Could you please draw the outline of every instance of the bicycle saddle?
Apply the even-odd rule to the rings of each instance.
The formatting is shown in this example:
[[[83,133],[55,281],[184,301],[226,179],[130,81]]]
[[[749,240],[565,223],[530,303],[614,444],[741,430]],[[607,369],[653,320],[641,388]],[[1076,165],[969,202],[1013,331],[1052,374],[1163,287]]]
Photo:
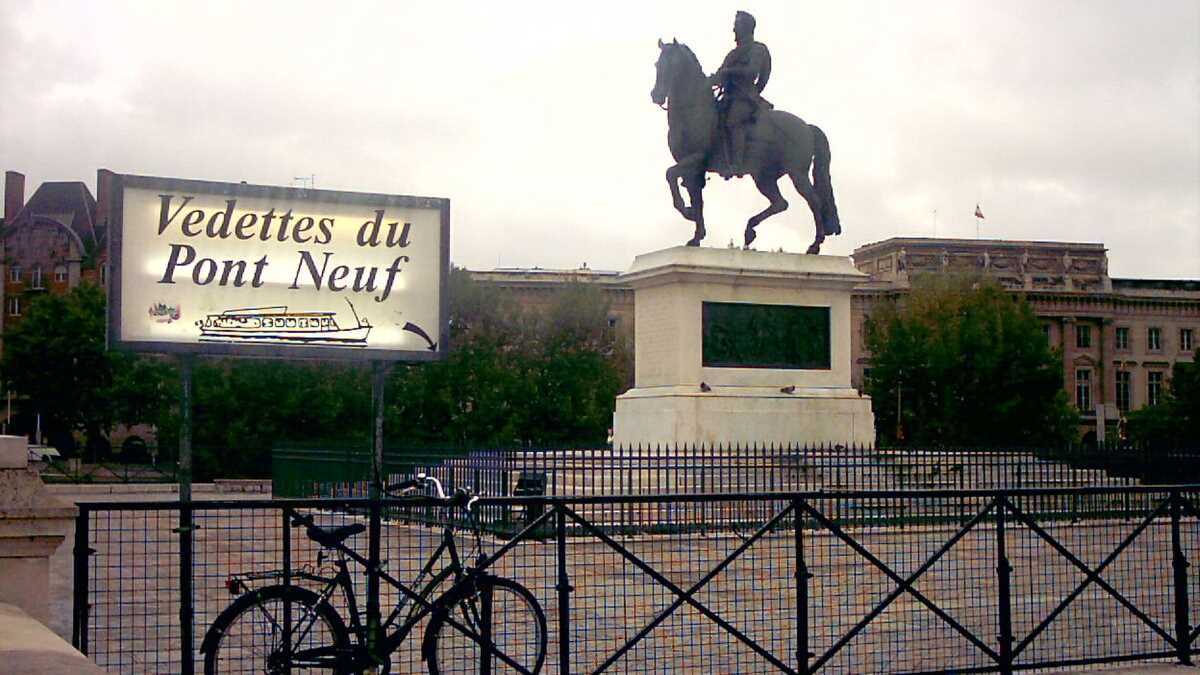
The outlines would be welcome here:
[[[359,523],[349,524],[331,529],[327,529],[315,524],[308,525],[305,532],[309,538],[325,547],[333,548],[350,537],[366,530],[366,525]]]

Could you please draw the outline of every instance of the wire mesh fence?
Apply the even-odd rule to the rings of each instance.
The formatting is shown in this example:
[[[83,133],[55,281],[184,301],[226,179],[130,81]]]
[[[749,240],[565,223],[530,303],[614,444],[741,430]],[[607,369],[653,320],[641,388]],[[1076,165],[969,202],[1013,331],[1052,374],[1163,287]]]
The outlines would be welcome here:
[[[182,530],[179,503],[82,504],[76,539],[75,640],[98,664],[114,672],[203,672],[205,639],[211,625],[237,598],[276,585],[321,590],[338,555],[288,523],[292,513],[308,516],[327,533],[355,524],[375,526],[346,536],[345,545],[369,564],[372,539],[379,543],[379,569],[421,594],[432,606],[455,591],[453,576],[425,591],[446,558],[434,558],[449,534],[464,562],[524,589],[544,614],[548,634],[541,672],[927,672],[996,671],[1137,659],[1187,660],[1199,651],[1200,577],[1190,565],[1200,554],[1200,486],[1053,488],[1017,490],[919,490],[564,497],[487,498],[477,504],[482,526],[533,509],[540,515],[515,530],[465,528],[470,520],[428,516],[447,507],[432,501],[383,501],[375,510],[363,499],[196,502],[190,506],[194,530]],[[421,617],[387,655],[390,673],[429,672],[428,630],[436,612]],[[352,608],[340,592],[329,597],[345,625],[366,624],[367,565],[348,566],[358,600]],[[390,631],[409,615],[408,609],[422,604],[388,582],[379,584],[380,617]],[[481,644],[444,630],[436,648],[443,663],[476,663]],[[506,651],[527,631],[504,627],[534,625],[526,623],[490,625]],[[523,597],[500,589],[496,604]],[[498,661],[490,672],[523,672]],[[220,672],[244,672],[227,662]]]

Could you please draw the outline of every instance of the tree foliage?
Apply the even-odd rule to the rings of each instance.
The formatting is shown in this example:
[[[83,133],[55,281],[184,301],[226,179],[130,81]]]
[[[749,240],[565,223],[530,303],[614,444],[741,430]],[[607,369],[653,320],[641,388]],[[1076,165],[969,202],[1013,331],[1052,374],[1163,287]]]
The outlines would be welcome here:
[[[75,447],[72,432],[80,431],[97,438],[113,423],[113,412],[107,396],[112,380],[112,367],[105,349],[105,297],[94,285],[82,284],[66,295],[43,294],[32,300],[22,318],[6,331],[0,368],[9,388],[21,393],[29,417],[40,415],[42,431],[50,441],[68,449]]]
[[[197,479],[226,476],[271,476],[270,452],[273,448],[292,443],[365,443],[369,433],[370,407],[370,371],[363,366],[326,362],[255,361],[238,359],[198,360],[193,369],[193,426],[194,474]],[[178,445],[179,419],[176,406],[164,417],[158,433],[159,447],[172,457]],[[172,395],[172,402],[178,404],[178,388]]]
[[[431,447],[604,442],[617,394],[624,388],[630,358],[607,325],[608,304],[599,288],[576,285],[554,293],[546,307],[524,311],[507,292],[472,282],[468,271],[455,269],[450,277],[451,351],[446,362],[395,367],[387,386],[385,431],[391,445]],[[105,351],[105,296],[94,286],[82,285],[69,294],[41,296],[7,336],[1,368],[11,387],[28,397],[29,408],[40,412],[56,446],[69,449],[73,432],[90,439],[104,439],[114,424],[147,424],[155,427],[160,454],[173,458],[178,444],[180,391],[176,359]],[[368,367],[344,363],[198,359],[193,369],[193,440],[195,477],[270,475],[270,449],[291,443],[367,445],[371,434],[371,387]]]
[[[1200,363],[1176,362],[1162,400],[1157,405],[1144,407],[1129,414],[1127,420],[1130,440],[1145,445],[1164,447],[1184,447],[1195,448],[1200,442]]]
[[[1050,348],[1039,323],[1025,299],[1012,296],[994,282],[974,277],[932,275],[915,279],[911,293],[903,299],[882,304],[868,321],[867,343],[873,355],[870,386],[878,434],[882,444],[931,445],[1026,445],[1059,444],[1071,436],[1076,417],[1062,388],[1061,360]]]
[[[451,275],[451,353],[444,363],[398,367],[389,385],[396,391],[387,424],[399,440],[429,445],[602,443],[605,439],[617,396],[623,388],[629,366],[629,355],[607,324],[608,303],[599,289],[577,283],[553,294],[547,307],[532,310],[522,309],[506,291],[474,283],[466,270],[455,269]]]

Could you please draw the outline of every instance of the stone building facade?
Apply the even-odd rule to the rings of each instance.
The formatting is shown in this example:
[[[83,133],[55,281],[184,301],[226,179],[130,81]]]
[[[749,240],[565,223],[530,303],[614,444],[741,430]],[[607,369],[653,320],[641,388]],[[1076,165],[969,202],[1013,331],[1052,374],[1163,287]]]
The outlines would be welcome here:
[[[1081,434],[1113,432],[1121,416],[1130,410],[1156,403],[1165,391],[1173,365],[1178,361],[1194,362],[1200,333],[1200,280],[1160,280],[1113,278],[1108,275],[1107,252],[1103,244],[1029,241],[895,238],[859,247],[852,256],[858,269],[873,278],[855,294],[859,344],[855,345],[855,381],[860,384],[869,373],[870,354],[861,343],[861,327],[875,302],[886,296],[908,292],[912,276],[925,273],[973,273],[994,277],[1002,286],[1025,295],[1042,323],[1048,340],[1063,356],[1063,387],[1080,412]]]
[[[1155,402],[1164,393],[1175,361],[1194,361],[1200,337],[1200,280],[1160,280],[1113,278],[1108,275],[1107,250],[1103,244],[1087,243],[915,238],[893,238],[860,247],[851,255],[857,268],[872,278],[857,287],[852,298],[852,383],[861,389],[870,372],[871,356],[864,343],[864,323],[877,303],[906,294],[916,274],[973,273],[994,277],[1003,287],[1026,296],[1043,325],[1048,341],[1061,352],[1063,360],[1063,387],[1080,412],[1080,436],[1114,432],[1122,414]],[[554,290],[567,282],[594,283],[604,287],[612,301],[608,320],[631,339],[634,331],[633,294],[615,271],[508,269],[472,272],[477,281],[509,290],[527,307],[545,306]]]
[[[515,301],[525,308],[533,310],[547,310],[553,302],[553,295],[567,284],[576,283],[597,285],[604,289],[610,305],[607,318],[609,328],[613,329],[631,348],[634,331],[634,297],[632,289],[619,281],[620,272],[590,269],[585,262],[581,267],[572,270],[533,268],[501,268],[485,271],[471,271],[472,278],[477,282],[501,289],[511,294]]]

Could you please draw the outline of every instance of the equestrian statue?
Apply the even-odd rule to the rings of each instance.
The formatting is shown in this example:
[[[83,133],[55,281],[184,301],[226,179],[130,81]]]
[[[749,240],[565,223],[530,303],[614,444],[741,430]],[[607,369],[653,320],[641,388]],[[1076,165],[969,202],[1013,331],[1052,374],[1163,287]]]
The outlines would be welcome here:
[[[650,98],[668,112],[668,146],[676,163],[666,171],[674,206],[685,218],[695,223],[695,233],[687,246],[698,246],[705,236],[702,193],[708,171],[729,178],[749,174],[770,205],[747,221],[743,243],[748,247],[756,239],[755,227],[767,218],[789,208],[777,184],[785,173],[812,210],[817,235],[806,253],[816,254],[826,236],[839,234],[841,230],[830,179],[830,152],[827,138],[820,129],[787,112],[777,110],[761,96],[771,72],[771,56],[765,45],[754,40],[755,19],[748,13],[738,11],[734,23],[735,47],[726,57],[721,67],[711,76],[706,76],[696,56],[684,43],[659,41],[660,54],[656,66],[656,80]],[[691,204],[685,204],[679,188],[680,182],[687,190]]]

